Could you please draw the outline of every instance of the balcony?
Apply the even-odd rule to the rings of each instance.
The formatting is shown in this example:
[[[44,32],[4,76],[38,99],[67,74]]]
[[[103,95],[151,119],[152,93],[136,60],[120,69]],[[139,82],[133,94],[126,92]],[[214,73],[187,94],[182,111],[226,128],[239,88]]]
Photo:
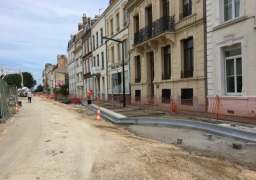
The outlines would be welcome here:
[[[153,23],[134,33],[134,43],[135,45],[143,42],[164,32],[164,31],[169,30],[174,31],[175,27],[174,18],[174,16],[164,16],[155,21]]]
[[[181,78],[189,78],[193,77],[193,70],[189,70],[185,71],[181,71]]]

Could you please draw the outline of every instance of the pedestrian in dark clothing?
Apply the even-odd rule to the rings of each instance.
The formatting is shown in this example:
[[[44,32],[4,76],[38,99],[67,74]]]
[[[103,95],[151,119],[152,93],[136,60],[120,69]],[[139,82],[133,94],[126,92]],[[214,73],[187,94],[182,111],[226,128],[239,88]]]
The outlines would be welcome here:
[[[31,100],[33,96],[34,95],[30,92],[32,91],[28,91],[27,95],[28,99],[28,103],[31,103]]]

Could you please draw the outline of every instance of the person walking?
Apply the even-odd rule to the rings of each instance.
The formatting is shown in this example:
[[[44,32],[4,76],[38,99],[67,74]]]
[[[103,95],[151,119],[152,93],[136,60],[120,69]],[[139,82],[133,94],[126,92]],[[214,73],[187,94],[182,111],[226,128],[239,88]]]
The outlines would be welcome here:
[[[31,103],[31,98],[32,100],[33,95],[30,90],[29,90],[27,94],[28,99],[28,103]]]

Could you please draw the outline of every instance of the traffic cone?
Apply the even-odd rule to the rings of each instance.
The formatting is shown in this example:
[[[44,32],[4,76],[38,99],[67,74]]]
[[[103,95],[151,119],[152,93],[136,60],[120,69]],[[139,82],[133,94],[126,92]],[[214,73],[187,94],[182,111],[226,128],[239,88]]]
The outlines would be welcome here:
[[[19,110],[18,103],[16,103],[16,112],[20,111]]]
[[[98,107],[98,110],[96,114],[96,119],[94,120],[99,121],[100,121],[100,107]]]

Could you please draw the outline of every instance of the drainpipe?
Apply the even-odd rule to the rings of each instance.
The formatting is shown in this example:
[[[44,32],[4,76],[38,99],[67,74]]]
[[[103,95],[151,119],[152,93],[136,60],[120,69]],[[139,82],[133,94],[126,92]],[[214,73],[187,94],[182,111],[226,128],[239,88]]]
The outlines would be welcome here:
[[[208,84],[207,69],[207,27],[206,22],[207,24],[206,9],[206,1],[203,1],[203,13],[204,19],[203,17],[204,24],[203,22],[204,26],[204,62],[205,60],[204,64],[204,68],[205,82],[205,111],[207,111],[208,103]]]

